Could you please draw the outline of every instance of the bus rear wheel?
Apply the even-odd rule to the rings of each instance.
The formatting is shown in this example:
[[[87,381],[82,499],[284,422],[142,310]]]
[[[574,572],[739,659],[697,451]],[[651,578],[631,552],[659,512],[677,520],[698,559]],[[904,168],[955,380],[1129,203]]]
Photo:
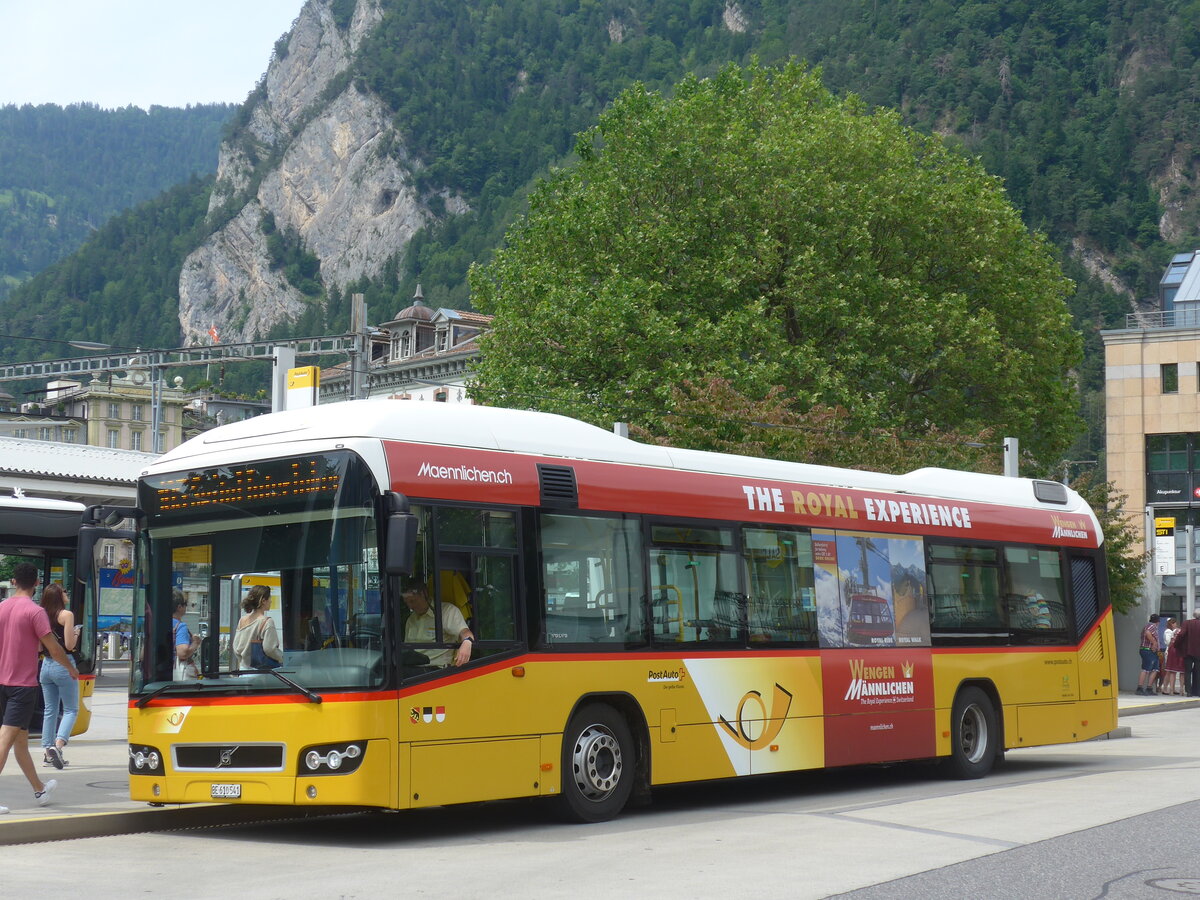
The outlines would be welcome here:
[[[612,707],[597,703],[582,707],[571,719],[564,734],[562,754],[562,781],[560,809],[569,820],[585,823],[601,822],[615,817],[625,806],[631,792],[636,772],[634,745],[628,725],[623,717]]]
[[[960,691],[952,707],[951,726],[951,755],[945,762],[946,772],[953,777],[964,779],[980,778],[990,772],[997,758],[999,737],[998,721],[992,701],[984,691],[976,687],[968,686]]]

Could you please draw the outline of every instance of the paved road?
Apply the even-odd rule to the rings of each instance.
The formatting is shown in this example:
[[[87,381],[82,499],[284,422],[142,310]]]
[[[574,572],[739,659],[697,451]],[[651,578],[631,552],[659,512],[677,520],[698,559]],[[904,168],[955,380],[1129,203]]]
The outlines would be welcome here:
[[[1003,770],[980,782],[947,782],[926,765],[801,774],[655,791],[655,804],[594,827],[550,823],[544,806],[523,802],[89,839],[4,847],[0,873],[5,897],[85,891],[90,899],[180,893],[191,898],[220,897],[570,897],[575,900],[636,894],[642,897],[935,898],[1175,898],[1200,892],[1200,763],[1200,708],[1187,708],[1123,718],[1133,729],[1131,738],[1013,752]]]

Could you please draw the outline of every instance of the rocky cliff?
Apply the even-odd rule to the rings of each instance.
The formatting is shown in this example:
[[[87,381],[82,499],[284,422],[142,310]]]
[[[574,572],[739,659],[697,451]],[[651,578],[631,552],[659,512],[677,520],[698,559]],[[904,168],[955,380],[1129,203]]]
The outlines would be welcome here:
[[[279,229],[297,234],[306,250],[318,257],[323,283],[340,289],[357,278],[376,275],[380,267],[404,249],[416,231],[435,219],[428,202],[414,190],[412,174],[420,164],[409,156],[383,102],[339,76],[349,67],[356,47],[381,16],[379,0],[358,0],[348,24],[338,25],[333,0],[308,0],[288,35],[281,41],[262,81],[249,100],[247,126],[222,146],[216,183],[209,208],[210,220],[223,223],[184,263],[180,279],[180,322],[185,344],[204,342],[206,333],[215,324],[224,342],[261,339],[277,324],[295,319],[310,301],[271,265],[263,224],[268,212]],[[447,216],[467,210],[465,201],[442,190],[437,203]]]

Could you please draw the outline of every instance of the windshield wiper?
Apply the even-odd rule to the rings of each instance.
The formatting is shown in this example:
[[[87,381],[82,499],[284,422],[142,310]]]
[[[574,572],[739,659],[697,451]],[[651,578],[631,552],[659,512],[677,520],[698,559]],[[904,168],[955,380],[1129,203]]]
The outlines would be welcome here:
[[[201,681],[180,682],[168,681],[148,694],[138,699],[134,705],[138,708],[144,708],[145,705],[165,692],[177,686],[203,687],[204,683]]]
[[[138,699],[134,705],[138,708],[143,708],[150,702],[164,693],[176,687],[205,688],[230,688],[230,683],[212,683],[206,684],[203,680],[182,682],[166,682],[145,696]],[[320,695],[288,678],[273,669],[232,670],[227,675],[262,674],[267,673],[271,674],[296,691],[302,694],[312,703],[322,703],[323,699]]]
[[[258,674],[262,674],[267,673],[273,675],[281,681],[298,692],[306,696],[310,702],[319,704],[323,702],[323,698],[318,694],[283,675],[275,669],[271,668],[265,669],[256,669],[231,671],[229,675]]]

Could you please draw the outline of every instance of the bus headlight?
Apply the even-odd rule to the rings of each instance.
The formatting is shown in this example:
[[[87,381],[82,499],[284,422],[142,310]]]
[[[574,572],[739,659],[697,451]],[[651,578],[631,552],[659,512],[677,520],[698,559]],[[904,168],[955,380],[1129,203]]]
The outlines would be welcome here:
[[[128,749],[129,753],[129,759],[128,770],[130,774],[143,775],[161,775],[165,774],[162,757],[159,751],[152,746],[131,744]]]
[[[306,774],[347,774],[357,770],[365,754],[366,741],[320,745],[307,748],[301,751],[301,761]]]

